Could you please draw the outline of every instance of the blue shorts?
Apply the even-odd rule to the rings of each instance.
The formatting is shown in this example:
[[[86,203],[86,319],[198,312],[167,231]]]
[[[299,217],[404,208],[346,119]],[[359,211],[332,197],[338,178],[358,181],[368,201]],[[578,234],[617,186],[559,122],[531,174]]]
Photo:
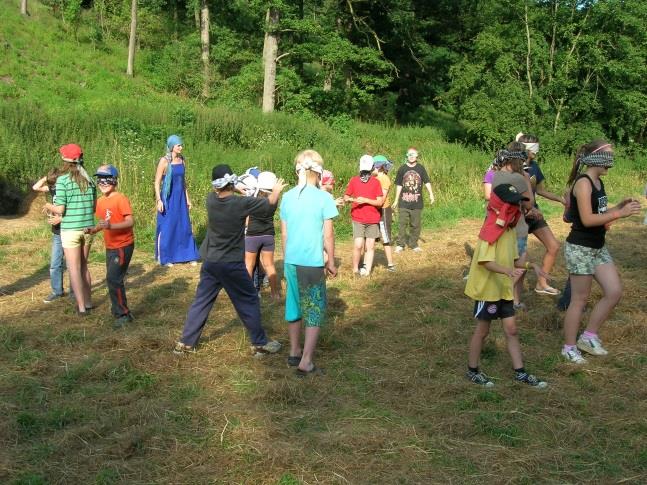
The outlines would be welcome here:
[[[285,307],[285,319],[290,323],[303,320],[306,327],[321,327],[325,320],[325,312],[327,303],[324,267],[313,267],[301,266],[284,263],[284,274],[287,284]]]

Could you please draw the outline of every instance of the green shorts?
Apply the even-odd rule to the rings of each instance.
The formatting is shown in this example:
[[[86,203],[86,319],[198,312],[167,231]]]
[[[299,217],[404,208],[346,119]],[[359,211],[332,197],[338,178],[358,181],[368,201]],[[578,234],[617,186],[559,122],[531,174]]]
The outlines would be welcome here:
[[[591,248],[566,242],[565,247],[565,257],[567,269],[570,274],[577,275],[593,275],[597,266],[614,262],[608,251],[606,245],[599,249]]]
[[[305,327],[321,327],[324,323],[327,303],[324,267],[313,267],[301,266],[284,263],[284,273],[287,283],[285,310],[285,318],[289,323],[303,320]]]

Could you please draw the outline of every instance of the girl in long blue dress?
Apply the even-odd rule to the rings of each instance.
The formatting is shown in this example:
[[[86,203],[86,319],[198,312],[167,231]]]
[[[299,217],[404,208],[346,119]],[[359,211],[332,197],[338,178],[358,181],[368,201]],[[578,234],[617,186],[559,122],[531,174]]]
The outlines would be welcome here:
[[[171,266],[175,263],[190,262],[194,264],[200,258],[193,234],[189,214],[191,204],[185,182],[186,164],[182,155],[183,143],[180,137],[172,134],[167,141],[168,152],[158,163],[155,179],[155,190],[157,205],[157,223],[155,253],[156,258],[161,265]]]

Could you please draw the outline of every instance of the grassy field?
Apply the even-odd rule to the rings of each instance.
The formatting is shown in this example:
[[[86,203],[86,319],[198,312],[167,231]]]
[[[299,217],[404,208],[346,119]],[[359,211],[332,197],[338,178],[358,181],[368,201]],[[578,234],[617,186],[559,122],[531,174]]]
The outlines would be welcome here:
[[[473,245],[479,226],[478,220],[462,220],[457,226],[423,233],[425,253],[398,255],[398,273],[386,273],[381,252],[372,278],[357,280],[350,276],[350,244],[339,243],[340,276],[329,282],[330,318],[317,355],[317,363],[326,369],[326,376],[300,380],[285,366],[286,351],[259,361],[249,356],[247,339],[228,299],[223,294],[211,315],[198,354],[179,357],[170,353],[197,285],[198,269],[188,266],[160,268],[146,249],[136,251],[127,283],[129,300],[137,322],[125,331],[112,331],[105,286],[102,248],[99,241],[92,252],[95,312],[87,319],[78,319],[70,302],[40,303],[48,291],[48,230],[34,219],[3,220],[0,236],[0,320],[0,482],[19,484],[66,483],[261,483],[286,485],[316,483],[644,483],[647,479],[647,304],[644,296],[645,230],[638,217],[616,224],[607,238],[626,285],[624,298],[601,333],[612,354],[607,358],[593,358],[585,367],[575,367],[559,360],[562,314],[555,309],[553,298],[525,292],[529,312],[519,316],[521,337],[528,368],[551,383],[544,392],[515,385],[501,329],[496,325],[483,356],[483,368],[496,379],[495,390],[484,390],[464,380],[467,342],[473,327],[470,302],[463,294],[463,273],[468,263],[464,244]],[[272,304],[266,293],[262,301],[263,318],[270,335],[287,344],[282,305]],[[555,271],[556,287],[565,281],[561,258]],[[533,239],[529,251],[536,260],[542,253]],[[566,227],[555,219],[552,225],[562,237]]]

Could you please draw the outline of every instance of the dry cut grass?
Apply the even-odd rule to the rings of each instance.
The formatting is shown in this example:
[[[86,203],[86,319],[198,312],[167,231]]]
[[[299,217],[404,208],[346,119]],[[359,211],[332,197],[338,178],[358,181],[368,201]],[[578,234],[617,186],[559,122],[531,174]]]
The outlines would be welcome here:
[[[340,276],[329,283],[330,319],[316,358],[327,375],[299,381],[285,365],[286,352],[259,361],[249,357],[247,339],[228,299],[223,294],[211,315],[198,354],[179,358],[171,353],[198,280],[198,269],[186,265],[160,269],[148,253],[136,252],[128,282],[129,301],[137,319],[133,327],[116,333],[110,326],[109,305],[105,295],[102,249],[97,245],[91,259],[96,309],[88,319],[78,319],[68,300],[45,305],[40,302],[48,289],[46,228],[19,236],[0,235],[0,322],[0,481],[7,483],[269,483],[284,485],[322,483],[644,483],[647,479],[647,326],[644,271],[647,261],[644,231],[637,218],[616,225],[607,237],[625,284],[625,296],[601,333],[612,354],[607,358],[592,358],[589,366],[577,368],[559,361],[562,315],[554,307],[554,299],[529,292],[524,296],[530,311],[518,317],[527,367],[551,383],[543,393],[514,384],[502,332],[496,325],[483,356],[483,368],[497,380],[494,390],[479,389],[464,379],[467,340],[472,332],[471,303],[463,294],[463,273],[469,262],[465,246],[474,244],[480,222],[463,220],[458,226],[424,234],[423,254],[407,252],[397,256],[398,273],[387,273],[380,251],[375,272],[369,280],[350,277],[350,244],[339,242]],[[270,334],[287,344],[281,306],[262,300],[263,318]],[[561,258],[554,273],[559,287],[565,277]],[[537,260],[541,254],[538,244],[531,240],[530,253]],[[566,229],[557,219],[552,223],[561,238]]]

